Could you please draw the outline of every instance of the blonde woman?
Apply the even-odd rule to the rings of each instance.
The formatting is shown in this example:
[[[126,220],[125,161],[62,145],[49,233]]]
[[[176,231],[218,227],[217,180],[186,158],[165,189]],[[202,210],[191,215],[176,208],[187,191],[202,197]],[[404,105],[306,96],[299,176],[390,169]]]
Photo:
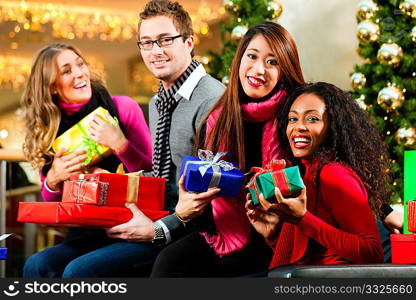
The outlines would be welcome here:
[[[53,140],[99,106],[106,109],[112,117],[117,117],[120,125],[116,126],[107,123],[97,116],[92,120],[89,137],[95,141],[112,149],[113,154],[94,166],[114,172],[121,161],[129,172],[141,169],[150,170],[152,153],[150,132],[146,124],[142,111],[136,102],[127,96],[110,96],[100,79],[90,72],[88,65],[78,49],[72,46],[63,44],[49,44],[38,52],[35,58],[26,88],[22,98],[22,104],[26,111],[26,137],[23,148],[26,157],[41,174],[42,186],[41,193],[44,201],[61,201],[62,183],[73,174],[83,171],[83,163],[87,157],[85,151],[77,151],[66,155],[66,148],[54,154],[51,148]],[[63,243],[47,249],[32,256],[26,261],[23,272],[23,277],[59,277],[71,261],[95,249],[115,241],[108,238],[104,230],[99,229],[71,228]]]

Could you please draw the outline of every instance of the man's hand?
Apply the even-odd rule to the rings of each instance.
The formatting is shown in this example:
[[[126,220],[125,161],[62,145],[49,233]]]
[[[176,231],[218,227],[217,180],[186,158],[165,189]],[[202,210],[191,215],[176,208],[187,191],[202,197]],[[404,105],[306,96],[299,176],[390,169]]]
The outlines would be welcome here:
[[[143,214],[139,209],[134,203],[127,203],[126,206],[132,211],[133,215],[132,219],[126,223],[115,226],[106,230],[107,234],[110,238],[116,238],[125,240],[129,242],[149,242],[153,240],[155,233],[153,225],[153,221]]]
[[[198,193],[190,193],[185,190],[184,183],[184,176],[182,176],[179,181],[179,200],[175,209],[176,215],[183,220],[189,220],[194,218],[202,214],[205,208],[210,202],[211,200],[215,198],[220,190],[219,188],[210,189],[206,192]]]

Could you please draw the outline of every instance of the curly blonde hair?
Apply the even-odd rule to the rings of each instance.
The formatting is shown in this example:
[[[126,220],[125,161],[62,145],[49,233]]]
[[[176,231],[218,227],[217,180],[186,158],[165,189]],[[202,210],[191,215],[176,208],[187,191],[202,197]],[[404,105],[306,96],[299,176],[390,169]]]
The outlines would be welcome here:
[[[25,90],[22,96],[21,104],[25,112],[25,120],[26,134],[23,146],[23,151],[26,158],[32,165],[36,169],[41,169],[44,165],[52,163],[54,153],[51,148],[53,142],[56,137],[61,119],[61,114],[56,102],[56,98],[51,95],[51,89],[58,76],[58,71],[56,62],[56,58],[62,51],[71,50],[85,61],[79,50],[73,46],[64,44],[54,43],[46,46],[37,53],[34,60]],[[102,80],[96,75],[91,73],[91,82],[95,82],[99,84],[103,84]]]

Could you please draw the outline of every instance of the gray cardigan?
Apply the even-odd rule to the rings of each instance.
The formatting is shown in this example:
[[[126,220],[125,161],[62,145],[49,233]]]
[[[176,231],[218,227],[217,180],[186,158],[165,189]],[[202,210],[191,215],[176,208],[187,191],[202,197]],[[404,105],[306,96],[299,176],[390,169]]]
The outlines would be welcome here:
[[[179,102],[172,115],[171,122],[170,137],[169,135],[171,153],[173,162],[170,175],[171,193],[170,199],[165,199],[165,209],[170,210],[174,210],[178,200],[178,189],[177,182],[179,178],[179,173],[183,157],[186,155],[192,155],[195,142],[195,137],[197,129],[211,107],[220,97],[224,93],[225,89],[224,85],[208,74],[202,77],[194,89],[189,100],[182,98]],[[170,231],[171,239],[174,240],[182,236],[183,226],[181,222],[177,219],[175,215],[172,214],[161,219]],[[152,143],[154,146],[158,117],[158,113],[155,104],[157,94],[151,100],[149,104],[149,122],[152,138]]]

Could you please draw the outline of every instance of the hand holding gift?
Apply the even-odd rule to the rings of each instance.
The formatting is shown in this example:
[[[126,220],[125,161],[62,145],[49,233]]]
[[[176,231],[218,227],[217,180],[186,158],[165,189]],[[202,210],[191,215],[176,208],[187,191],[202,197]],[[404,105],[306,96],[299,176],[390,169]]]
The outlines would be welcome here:
[[[111,149],[115,152],[121,152],[126,146],[127,140],[120,128],[117,124],[112,124],[102,118],[100,115],[96,114],[93,118],[91,122],[89,123],[90,127],[88,129],[89,135],[88,137],[95,142]],[[108,121],[112,119],[112,117],[106,110],[105,115]]]
[[[297,197],[291,198],[284,198],[278,187],[275,187],[275,195],[278,203],[271,203],[265,200],[263,194],[260,194],[259,200],[261,205],[263,209],[269,212],[272,212],[279,216],[281,220],[290,223],[294,224],[298,224],[307,211],[306,207],[307,201],[306,191],[306,187],[302,189],[300,193]]]
[[[205,208],[210,202],[211,200],[215,198],[220,191],[220,188],[210,188],[207,192],[197,193],[199,194],[187,192],[184,185],[184,176],[181,176],[179,183],[179,200],[175,209],[176,215],[182,220],[186,221],[194,218],[202,214]]]
[[[127,203],[125,207],[129,208],[133,215],[130,221],[127,222],[108,229],[106,230],[107,234],[110,238],[117,238],[125,240],[129,242],[147,242],[152,240],[155,234],[153,225],[153,221],[146,216],[134,203]]]
[[[271,244],[275,241],[280,231],[280,224],[281,224],[279,216],[273,212],[265,210],[261,205],[254,205],[254,204],[251,198],[251,194],[247,192],[246,198],[247,200],[245,204],[246,214],[250,222],[255,229],[259,233]]]
[[[89,114],[76,124],[55,139],[52,145],[52,148],[57,154],[61,149],[66,148],[68,153],[75,152],[81,150],[85,150],[88,157],[84,162],[84,166],[92,165],[100,161],[106,156],[110,155],[112,151],[109,147],[99,143],[89,137],[89,133],[90,123],[97,123],[92,121],[97,118],[99,118],[104,122],[112,126],[112,135],[116,129],[114,129],[117,125],[117,120],[112,118],[104,108],[99,107]],[[100,141],[103,139],[102,126],[98,125],[95,125],[95,130],[93,130],[96,134],[100,136]],[[114,144],[111,145],[119,150],[123,150],[118,148],[124,145]],[[104,129],[109,129],[106,125]],[[108,133],[104,135],[108,138]],[[109,142],[106,138],[104,142]],[[123,138],[120,143],[124,142]],[[97,139],[96,135],[93,139]]]
[[[67,180],[71,175],[78,174],[82,172],[84,167],[84,162],[87,158],[86,151],[82,150],[76,151],[70,154],[64,155],[68,150],[67,148],[63,148],[56,153],[53,160],[52,165],[46,176],[46,183],[48,187],[55,191],[61,190],[63,181]]]

